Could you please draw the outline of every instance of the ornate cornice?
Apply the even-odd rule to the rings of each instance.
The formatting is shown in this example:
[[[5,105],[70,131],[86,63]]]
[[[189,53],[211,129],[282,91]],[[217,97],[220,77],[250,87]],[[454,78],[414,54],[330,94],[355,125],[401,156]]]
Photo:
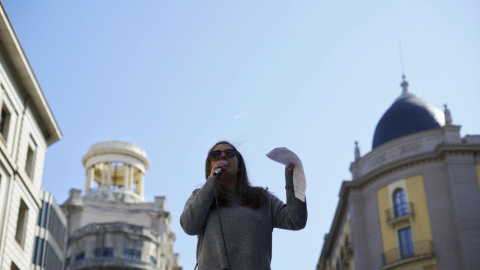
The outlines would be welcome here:
[[[103,233],[103,234],[120,232],[142,236],[157,244],[160,244],[159,236],[157,232],[149,228],[137,225],[130,224],[122,222],[115,222],[113,223],[92,223],[85,226],[81,228],[76,230],[70,238],[69,236],[69,241],[74,241],[87,235],[94,234]]]

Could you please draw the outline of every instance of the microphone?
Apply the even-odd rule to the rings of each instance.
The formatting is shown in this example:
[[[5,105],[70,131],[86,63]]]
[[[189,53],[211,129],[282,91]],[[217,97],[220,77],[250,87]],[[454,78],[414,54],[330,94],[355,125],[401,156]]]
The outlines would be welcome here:
[[[213,176],[216,176],[222,172],[222,168],[220,167],[219,167],[215,169],[213,173]],[[220,160],[222,161],[218,161],[217,163],[220,163],[226,166],[229,166],[228,162],[224,160]]]

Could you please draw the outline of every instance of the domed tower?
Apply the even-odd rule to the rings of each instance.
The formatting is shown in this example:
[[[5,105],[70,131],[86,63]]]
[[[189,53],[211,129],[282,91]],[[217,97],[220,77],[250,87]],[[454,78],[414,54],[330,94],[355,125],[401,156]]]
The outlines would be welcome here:
[[[339,202],[330,232],[326,235],[317,270],[343,269],[380,269],[384,270],[437,269],[477,269],[480,264],[480,231],[478,227],[480,221],[480,135],[460,136],[460,126],[452,124],[452,115],[445,104],[443,112],[408,91],[408,82],[403,75],[402,93],[384,113],[376,127],[371,151],[361,156],[359,143],[355,142],[354,151],[354,160],[350,166],[352,180],[342,182]]]
[[[87,153],[83,158],[82,162],[87,171],[87,177],[85,189],[85,196],[92,198],[102,199],[111,201],[138,202],[144,202],[144,180],[145,173],[149,166],[145,151],[136,145],[124,142],[113,141],[98,143],[90,147]]]
[[[401,96],[397,98],[388,110],[384,114],[378,123],[375,132],[372,145],[372,149],[392,140],[422,131],[441,128],[445,124],[444,117],[444,113],[432,105],[424,101],[420,97],[409,92],[408,87],[408,83],[405,78],[403,75],[402,92]]]
[[[107,269],[111,270],[130,269],[146,269],[178,270],[182,269],[178,265],[178,254],[174,253],[173,246],[175,239],[175,234],[170,230],[171,218],[170,214],[166,209],[166,197],[155,197],[155,201],[151,203],[145,202],[144,195],[145,173],[149,166],[149,162],[143,149],[130,143],[115,141],[108,141],[95,144],[89,148],[87,153],[81,161],[86,169],[86,181],[85,192],[83,197],[80,190],[71,189],[69,199],[61,206],[67,217],[68,223],[68,236],[66,270],[95,269]]]

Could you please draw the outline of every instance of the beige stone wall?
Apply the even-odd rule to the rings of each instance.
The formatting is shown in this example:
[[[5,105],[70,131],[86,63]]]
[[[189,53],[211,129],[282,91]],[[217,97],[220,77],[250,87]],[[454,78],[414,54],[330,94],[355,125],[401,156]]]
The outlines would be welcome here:
[[[24,89],[19,86],[18,79],[10,69],[11,65],[7,64],[3,49],[0,54],[0,110],[4,107],[9,111],[10,115],[8,123],[8,129],[0,139],[0,269],[10,269],[12,261],[21,269],[29,269],[32,256],[35,226],[40,202],[40,190],[42,179],[43,167],[47,145],[39,119],[29,100],[26,107],[24,98],[25,94]],[[28,208],[28,215],[26,222],[24,241],[23,245],[19,245],[15,239],[20,200],[23,200]],[[26,173],[25,168],[27,153],[29,144],[34,151],[33,160],[33,172],[31,176]],[[0,13],[0,20],[4,19],[3,8]]]

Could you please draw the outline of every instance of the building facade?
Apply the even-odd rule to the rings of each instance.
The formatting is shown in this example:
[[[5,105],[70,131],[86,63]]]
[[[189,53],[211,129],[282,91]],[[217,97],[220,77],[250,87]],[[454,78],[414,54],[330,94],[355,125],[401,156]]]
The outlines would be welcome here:
[[[8,18],[2,3],[0,1],[0,166],[0,269],[18,269],[25,270],[30,268],[33,254],[37,214],[42,204],[41,199],[42,193],[41,186],[45,154],[47,147],[59,140],[62,135],[57,123],[22,49],[17,37]]]
[[[42,205],[39,210],[36,226],[32,262],[32,267],[29,269],[36,270],[64,269],[65,256],[67,240],[67,220],[62,210],[55,200],[52,194],[44,191],[41,198]]]
[[[150,203],[146,202],[143,195],[145,176],[149,163],[144,150],[135,145],[123,142],[111,141],[96,144],[90,147],[89,151],[83,158],[83,164],[86,169],[86,183],[85,192],[82,197],[80,190],[71,189],[69,197],[62,207],[68,219],[68,238],[66,268],[70,270],[87,269],[143,269],[176,270],[182,269],[178,266],[178,254],[174,254],[173,247],[175,236],[170,230],[171,216],[166,210],[166,197],[156,197],[154,202]]]
[[[355,149],[355,160],[351,165],[352,180],[343,182],[340,193],[340,199],[330,231],[326,236],[316,270],[369,270],[373,269],[446,270],[470,270],[479,269],[480,263],[480,167],[480,135],[460,137],[460,126],[452,125],[452,117],[446,105],[443,112],[408,91],[408,84],[404,79],[401,85],[403,89],[402,94],[385,113],[377,125],[373,141],[372,151],[361,157],[358,144]]]

